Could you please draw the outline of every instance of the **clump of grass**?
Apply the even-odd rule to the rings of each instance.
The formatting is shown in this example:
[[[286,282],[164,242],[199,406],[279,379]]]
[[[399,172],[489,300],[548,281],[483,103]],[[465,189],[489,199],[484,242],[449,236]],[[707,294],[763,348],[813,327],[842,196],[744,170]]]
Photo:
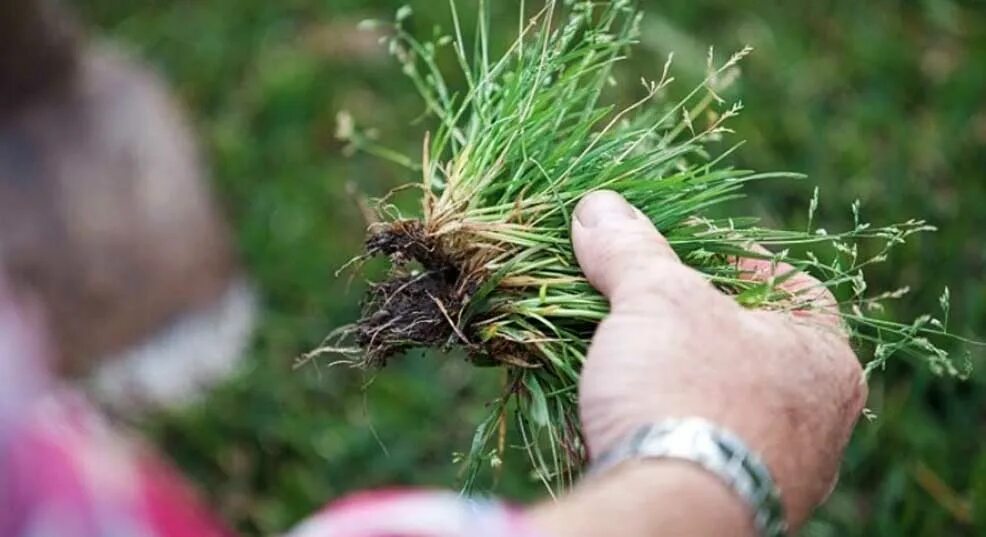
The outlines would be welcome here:
[[[572,484],[586,457],[577,418],[576,384],[594,328],[608,313],[608,302],[587,283],[576,263],[569,237],[570,213],[579,199],[595,189],[617,190],[653,221],[683,260],[746,307],[791,311],[813,307],[810,302],[777,288],[786,275],[761,283],[743,276],[734,262],[738,256],[784,261],[817,277],[840,298],[843,322],[854,341],[873,350],[866,374],[881,368],[892,355],[905,355],[924,361],[938,374],[962,375],[934,338],[947,337],[948,293],[943,294],[940,314],[901,324],[881,315],[881,302],[902,296],[906,289],[870,294],[863,272],[913,235],[934,229],[920,219],[877,228],[861,220],[858,203],[853,205],[853,225],[844,231],[768,229],[752,217],[716,218],[712,211],[742,196],[747,183],[798,176],[790,173],[756,173],[726,166],[725,159],[738,145],[716,153],[712,147],[730,132],[727,124],[743,107],[719,97],[750,49],[746,47],[717,65],[710,50],[707,77],[681,100],[670,102],[663,96],[673,80],[670,56],[657,80],[642,80],[644,97],[622,109],[605,100],[605,89],[613,83],[613,68],[636,43],[641,14],[629,0],[547,2],[530,18],[521,2],[518,37],[506,51],[494,59],[485,4],[481,0],[474,42],[467,47],[454,0],[450,1],[453,34],[421,42],[404,29],[412,10],[402,7],[386,43],[420,94],[436,128],[425,137],[420,161],[386,149],[352,126],[352,118],[341,116],[340,135],[355,149],[367,151],[406,167],[419,176],[420,214],[404,215],[386,199],[376,200],[366,256],[387,255],[392,266],[388,279],[370,286],[360,322],[337,331],[306,359],[324,353],[343,354],[343,362],[372,369],[415,347],[461,347],[476,364],[501,366],[508,372],[503,394],[478,426],[470,450],[462,457],[465,489],[473,487],[484,464],[500,464],[504,424],[514,422],[536,475],[552,491]],[[462,87],[453,91],[438,63],[441,54],[451,55],[461,70]],[[873,255],[861,256],[861,241],[874,242]],[[818,205],[818,189],[809,203],[809,223]],[[777,252],[769,255],[750,249],[757,243]]]

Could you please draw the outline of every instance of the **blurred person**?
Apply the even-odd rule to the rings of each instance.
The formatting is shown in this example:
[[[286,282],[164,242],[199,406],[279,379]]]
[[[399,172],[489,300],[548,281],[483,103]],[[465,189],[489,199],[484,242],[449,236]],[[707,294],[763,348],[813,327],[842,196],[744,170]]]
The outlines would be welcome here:
[[[230,373],[248,338],[253,316],[252,295],[236,263],[229,232],[210,193],[191,129],[157,77],[110,44],[87,40],[70,16],[49,0],[7,0],[0,14],[0,257],[13,287],[35,296],[48,322],[54,369],[92,386],[97,398],[119,411],[179,404]]]
[[[140,443],[117,434],[78,390],[78,379],[95,378],[96,395],[122,407],[183,401],[198,378],[217,378],[248,332],[249,299],[229,244],[228,233],[207,190],[189,132],[158,82],[141,68],[106,47],[85,42],[73,25],[48,3],[9,0],[0,19],[0,80],[0,435],[0,535],[5,537],[214,536],[230,534],[171,469]],[[362,494],[329,507],[294,529],[292,537],[364,537],[664,535],[783,535],[785,525],[796,530],[832,489],[843,450],[866,396],[859,363],[832,317],[822,314],[806,322],[783,313],[745,310],[677,259],[658,230],[615,193],[599,192],[585,197],[574,212],[572,235],[577,257],[590,282],[611,300],[612,312],[595,334],[579,389],[583,430],[596,469],[571,494],[527,509],[440,492],[386,491]],[[764,278],[792,268],[742,259],[751,277]],[[804,274],[784,280],[793,291],[820,285]]]

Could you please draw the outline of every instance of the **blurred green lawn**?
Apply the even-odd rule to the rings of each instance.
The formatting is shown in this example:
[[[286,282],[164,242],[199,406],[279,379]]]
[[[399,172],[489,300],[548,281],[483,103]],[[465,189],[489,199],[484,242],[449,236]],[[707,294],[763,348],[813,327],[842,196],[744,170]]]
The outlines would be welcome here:
[[[333,135],[336,112],[345,108],[395,146],[415,152],[424,128],[414,91],[371,37],[355,32],[356,22],[367,17],[390,18],[402,0],[196,0],[145,2],[78,0],[80,10],[96,31],[118,40],[152,63],[168,78],[193,115],[245,258],[263,293],[265,313],[246,371],[193,410],[149,420],[145,429],[207,493],[237,527],[248,534],[280,532],[326,500],[352,490],[391,483],[455,486],[452,453],[468,444],[471,427],[501,378],[495,370],[472,370],[455,357],[411,355],[372,377],[343,369],[292,369],[293,357],[313,347],[329,329],[355,318],[361,285],[332,277],[335,269],[361,249],[363,223],[345,185],[353,181],[365,192],[379,194],[409,178],[398,169],[366,157],[345,158]],[[945,283],[953,290],[953,327],[960,333],[986,335],[986,242],[986,35],[986,3],[980,0],[896,0],[789,2],[763,0],[649,1],[643,44],[633,57],[631,75],[658,74],[666,52],[676,51],[679,78],[700,74],[708,44],[725,53],[749,43],[756,48],[733,95],[743,99],[747,111],[733,126],[747,142],[734,160],[743,167],[807,172],[811,181],[758,186],[746,207],[777,224],[801,226],[813,182],[822,185],[821,224],[834,229],[849,222],[849,204],[858,197],[870,219],[886,223],[922,216],[942,230],[911,244],[869,277],[876,288],[912,287],[914,293],[894,306],[901,318],[932,309]],[[840,486],[804,535],[986,535],[986,374],[980,351],[972,379],[964,383],[937,379],[908,362],[896,362],[873,382],[870,406],[879,418],[860,427],[847,456]],[[508,459],[497,492],[516,498],[534,498],[540,493],[517,456]],[[447,21],[446,3],[416,0],[414,26],[424,33]],[[503,40],[515,31],[515,1],[494,1]]]

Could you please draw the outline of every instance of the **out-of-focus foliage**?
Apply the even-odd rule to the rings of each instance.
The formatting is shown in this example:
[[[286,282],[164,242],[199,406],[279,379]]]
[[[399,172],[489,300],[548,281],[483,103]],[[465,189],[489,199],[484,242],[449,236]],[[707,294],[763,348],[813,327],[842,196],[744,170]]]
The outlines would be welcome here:
[[[362,247],[363,221],[346,183],[375,195],[409,179],[401,170],[365,156],[346,158],[334,136],[336,112],[346,109],[390,144],[412,151],[420,146],[422,109],[411,87],[371,35],[356,31],[357,21],[369,17],[389,19],[403,2],[378,0],[176,0],[164,2],[77,1],[80,11],[95,31],[118,40],[159,68],[191,111],[248,265],[264,294],[265,315],[245,372],[191,411],[151,419],[146,430],[209,495],[231,521],[247,533],[279,532],[327,500],[351,490],[388,484],[455,485],[452,452],[466,447],[483,400],[495,393],[502,379],[496,370],[474,370],[454,356],[408,356],[372,378],[345,369],[292,369],[294,356],[316,345],[329,328],[354,319],[362,286],[331,274]],[[745,167],[806,172],[810,181],[758,186],[749,204],[768,219],[803,226],[812,183],[822,185],[821,223],[835,229],[850,221],[849,204],[859,197],[867,218],[878,223],[924,217],[942,229],[900,250],[892,261],[868,275],[879,288],[912,287],[912,294],[895,305],[901,319],[934,308],[944,284],[952,290],[952,327],[958,334],[986,334],[986,246],[981,235],[986,226],[986,4],[978,0],[779,2],[710,0],[706,2],[646,2],[644,41],[626,68],[628,75],[659,74],[665,54],[675,51],[678,79],[693,80],[703,74],[707,47],[714,44],[721,57],[747,43],[756,48],[731,96],[743,100],[747,110],[732,125],[747,143],[734,159]],[[986,370],[979,353],[969,382],[943,381],[906,362],[896,362],[874,380],[870,405],[878,419],[861,425],[848,454],[839,488],[805,535],[983,535],[986,531]],[[413,1],[415,31],[430,33],[434,24],[449,25],[445,2]],[[497,492],[522,499],[538,496],[537,484],[512,469],[508,456]],[[516,32],[515,1],[492,2],[504,43]],[[465,16],[474,2],[459,2]]]

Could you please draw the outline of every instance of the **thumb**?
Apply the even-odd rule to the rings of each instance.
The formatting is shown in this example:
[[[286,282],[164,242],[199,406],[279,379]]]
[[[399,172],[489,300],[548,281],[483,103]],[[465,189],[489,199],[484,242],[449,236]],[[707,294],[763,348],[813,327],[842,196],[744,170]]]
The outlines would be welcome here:
[[[591,193],[585,196],[576,207],[572,227],[572,240],[576,256],[585,275],[592,285],[609,299],[614,310],[627,307],[649,309],[666,306],[668,301],[675,302],[698,289],[711,289],[707,282],[695,271],[682,264],[666,240],[645,215],[614,192],[605,190]]]

